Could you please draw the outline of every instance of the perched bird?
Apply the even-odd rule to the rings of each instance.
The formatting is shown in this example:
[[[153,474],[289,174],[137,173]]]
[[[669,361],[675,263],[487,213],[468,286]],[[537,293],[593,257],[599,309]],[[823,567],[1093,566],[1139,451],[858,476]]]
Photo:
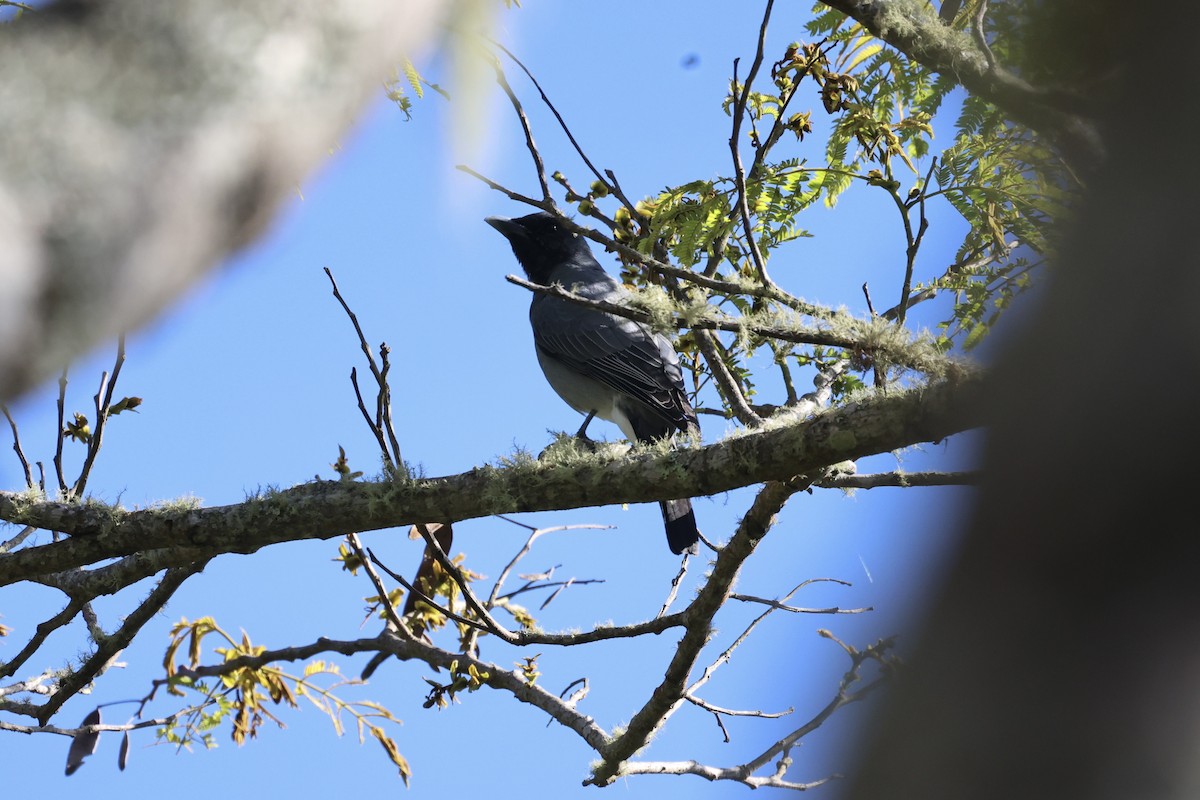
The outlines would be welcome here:
[[[647,442],[681,432],[698,431],[697,417],[685,394],[678,356],[669,340],[642,324],[541,293],[534,293],[529,313],[537,356],[548,382],[566,403],[586,417],[577,437],[586,438],[586,428],[594,416],[617,424],[630,441]],[[544,285],[558,284],[588,299],[621,303],[629,293],[598,264],[584,238],[567,229],[556,215],[541,212],[514,219],[488,217],[485,221],[506,237],[530,281]],[[690,499],[662,500],[661,505],[668,543],[673,553],[694,552],[699,536]]]

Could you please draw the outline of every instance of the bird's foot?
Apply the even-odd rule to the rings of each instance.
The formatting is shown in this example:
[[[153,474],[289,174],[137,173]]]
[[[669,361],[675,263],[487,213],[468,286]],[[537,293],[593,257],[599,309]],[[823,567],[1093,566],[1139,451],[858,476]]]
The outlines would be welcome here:
[[[600,443],[592,439],[583,432],[581,431],[573,437],[574,441],[580,446],[589,452],[593,453],[597,451],[600,445]]]

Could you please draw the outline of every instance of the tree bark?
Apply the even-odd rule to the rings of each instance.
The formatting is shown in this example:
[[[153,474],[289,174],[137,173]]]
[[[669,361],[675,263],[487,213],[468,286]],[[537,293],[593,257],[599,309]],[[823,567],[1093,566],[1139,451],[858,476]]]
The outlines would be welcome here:
[[[97,343],[145,323],[222,258],[255,238],[396,68],[428,40],[441,9],[439,0],[278,0],[218,6],[199,0],[159,3],[136,0],[77,1],[48,5],[0,28],[0,108],[4,109],[6,132],[0,162],[0,403],[30,388]]]

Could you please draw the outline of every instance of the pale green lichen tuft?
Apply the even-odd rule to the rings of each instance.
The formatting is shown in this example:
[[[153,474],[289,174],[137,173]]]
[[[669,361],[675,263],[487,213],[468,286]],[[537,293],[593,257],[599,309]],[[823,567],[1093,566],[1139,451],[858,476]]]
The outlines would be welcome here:
[[[150,510],[169,512],[179,512],[195,510],[202,506],[203,500],[194,495],[188,494],[178,498],[153,502],[149,507]]]

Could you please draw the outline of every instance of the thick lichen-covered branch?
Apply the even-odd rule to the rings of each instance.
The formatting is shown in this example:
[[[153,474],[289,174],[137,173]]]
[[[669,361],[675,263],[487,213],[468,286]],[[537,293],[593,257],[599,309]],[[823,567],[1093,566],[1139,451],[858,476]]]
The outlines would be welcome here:
[[[153,549],[182,548],[187,560],[229,552],[249,553],[271,544],[437,521],[456,521],[501,513],[555,510],[713,494],[820,469],[824,466],[940,439],[981,423],[974,401],[983,381],[970,377],[924,387],[863,396],[859,401],[803,419],[781,413],[756,430],[738,433],[705,447],[642,447],[629,454],[573,453],[557,459],[517,459],[505,466],[486,466],[448,477],[366,482],[337,481],[317,482],[256,496],[237,504],[204,508],[174,507],[131,511],[95,502],[66,504],[41,500],[28,493],[0,492],[0,520],[71,534],[63,540],[0,555],[0,586]]]

